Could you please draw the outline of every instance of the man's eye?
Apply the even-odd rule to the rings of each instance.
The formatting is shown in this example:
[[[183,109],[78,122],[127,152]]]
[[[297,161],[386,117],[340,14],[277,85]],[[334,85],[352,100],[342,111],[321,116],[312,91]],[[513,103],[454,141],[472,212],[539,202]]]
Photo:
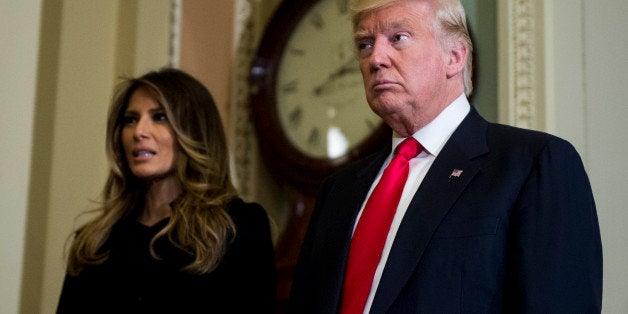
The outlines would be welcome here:
[[[395,42],[403,41],[409,38],[409,36],[404,34],[396,34],[393,38]]]
[[[358,51],[362,51],[371,47],[373,45],[367,42],[359,42],[355,44]]]

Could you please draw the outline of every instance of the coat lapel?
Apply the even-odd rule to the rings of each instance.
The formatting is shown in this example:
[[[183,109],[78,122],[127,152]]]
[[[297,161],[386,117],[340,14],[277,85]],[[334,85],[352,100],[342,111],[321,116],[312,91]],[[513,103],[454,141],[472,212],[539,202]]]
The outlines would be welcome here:
[[[398,231],[371,308],[371,313],[385,313],[396,298],[420,261],[423,254],[436,229],[464,190],[467,185],[478,172],[481,167],[476,157],[488,152],[486,140],[486,129],[487,123],[472,107],[471,111],[454,133],[435,160],[410,204]],[[451,175],[456,168],[463,171],[459,176]]]

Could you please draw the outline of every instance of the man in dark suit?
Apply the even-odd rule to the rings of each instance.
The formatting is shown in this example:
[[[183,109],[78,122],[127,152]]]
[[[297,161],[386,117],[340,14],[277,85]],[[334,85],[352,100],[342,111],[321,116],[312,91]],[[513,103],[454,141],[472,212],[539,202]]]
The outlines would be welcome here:
[[[290,303],[290,313],[600,313],[602,298],[602,252],[598,221],[590,185],[579,155],[568,142],[551,135],[487,122],[470,105],[466,97],[471,93],[471,44],[464,11],[458,0],[356,0],[353,4],[355,42],[369,106],[393,129],[393,139],[387,148],[332,175],[322,184],[304,242],[293,285]],[[418,140],[418,155],[412,154],[401,162],[402,179],[388,179],[388,169],[398,162],[397,145]],[[381,194],[379,186],[401,181],[400,196]],[[383,224],[385,232],[381,241],[376,234]],[[390,211],[381,210],[392,204]]]

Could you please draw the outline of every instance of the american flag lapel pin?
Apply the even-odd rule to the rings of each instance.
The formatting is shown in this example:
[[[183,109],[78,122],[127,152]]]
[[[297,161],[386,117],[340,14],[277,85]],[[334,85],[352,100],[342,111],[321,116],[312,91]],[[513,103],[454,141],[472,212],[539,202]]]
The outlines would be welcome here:
[[[456,178],[460,177],[463,172],[463,170],[457,169],[453,169],[453,170],[450,175],[449,178],[451,179],[452,177],[456,177]]]

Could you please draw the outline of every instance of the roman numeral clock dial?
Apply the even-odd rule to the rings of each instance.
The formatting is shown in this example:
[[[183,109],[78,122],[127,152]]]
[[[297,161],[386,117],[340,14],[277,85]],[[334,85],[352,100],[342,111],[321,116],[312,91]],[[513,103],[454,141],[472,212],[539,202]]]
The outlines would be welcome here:
[[[261,153],[270,171],[295,194],[288,197],[295,200],[295,212],[276,247],[278,268],[290,269],[296,258],[316,190],[323,179],[344,164],[373,152],[390,141],[390,129],[370,109],[366,101],[363,84],[353,40],[352,26],[346,0],[283,0],[268,24],[252,63],[250,75],[251,90],[250,103]],[[279,301],[287,297],[286,287],[282,285],[282,278],[278,278]]]
[[[262,150],[266,149],[271,168],[276,168],[285,177],[287,172],[285,166],[298,172],[298,178],[287,178],[289,182],[298,185],[306,185],[315,188],[322,178],[341,165],[372,150],[388,132],[380,118],[371,111],[365,99],[363,83],[353,42],[353,36],[347,0],[284,0],[267,26],[251,68],[251,105]],[[287,159],[280,165],[275,165],[283,155]]]
[[[287,42],[282,56],[279,62],[277,76],[276,97],[279,120],[291,144],[304,154],[316,158],[335,159],[347,154],[351,148],[362,141],[376,129],[380,122],[380,118],[371,112],[365,100],[362,80],[353,44],[350,16],[344,1],[334,0],[315,3],[308,12],[297,24]]]

